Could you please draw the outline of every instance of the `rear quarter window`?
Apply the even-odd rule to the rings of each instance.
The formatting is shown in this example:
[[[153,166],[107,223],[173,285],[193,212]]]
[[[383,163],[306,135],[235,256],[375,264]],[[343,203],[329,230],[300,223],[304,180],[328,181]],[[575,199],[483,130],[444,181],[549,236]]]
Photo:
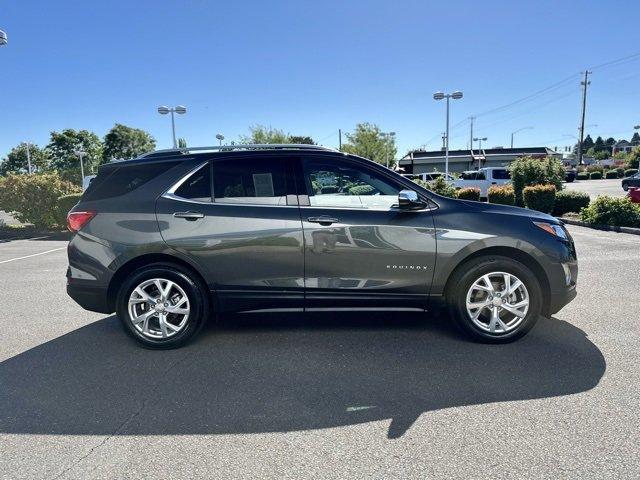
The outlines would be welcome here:
[[[133,191],[177,165],[180,162],[163,162],[158,163],[130,166],[123,166],[118,168],[114,171],[101,173],[93,180],[83,196],[83,200],[92,201],[122,196]]]

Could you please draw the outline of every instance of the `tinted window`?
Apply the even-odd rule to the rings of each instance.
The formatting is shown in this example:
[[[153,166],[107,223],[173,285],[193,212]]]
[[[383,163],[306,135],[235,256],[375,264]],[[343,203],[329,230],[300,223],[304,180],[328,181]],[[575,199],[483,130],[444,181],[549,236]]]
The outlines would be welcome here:
[[[214,163],[214,187],[215,203],[240,203],[274,205],[286,205],[287,186],[286,165],[286,159],[268,158],[247,159],[237,158],[239,159],[221,160]]]
[[[462,179],[467,180],[475,180],[477,176],[477,172],[470,172],[466,171],[468,172],[462,172],[461,177],[462,175]]]
[[[511,178],[509,172],[506,170],[501,169],[499,170],[493,170],[493,178],[498,180],[509,179]]]
[[[475,179],[478,180],[484,180],[486,179],[485,172],[483,171],[477,171],[476,174]]]
[[[159,163],[119,167],[114,171],[99,172],[98,176],[92,181],[83,196],[83,200],[98,200],[120,196],[131,192],[153,179],[164,173],[178,164],[178,162],[161,162]]]
[[[312,206],[342,207],[372,209],[389,209],[392,205],[397,204],[400,186],[388,180],[374,171],[360,165],[338,162],[328,162],[320,160],[306,160],[305,165],[305,181],[310,193],[309,199]]]
[[[206,164],[186,180],[175,192],[177,196],[195,201],[207,202],[211,202],[211,188],[210,165]]]

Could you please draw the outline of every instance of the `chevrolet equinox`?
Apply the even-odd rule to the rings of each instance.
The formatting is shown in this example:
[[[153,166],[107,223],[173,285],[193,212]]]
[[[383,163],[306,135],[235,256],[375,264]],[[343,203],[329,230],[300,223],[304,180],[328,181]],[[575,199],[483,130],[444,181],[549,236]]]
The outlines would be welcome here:
[[[178,348],[196,335],[211,313],[284,311],[383,310],[433,312],[439,304],[447,306],[455,323],[472,339],[493,343],[510,342],[528,333],[540,315],[551,316],[576,296],[577,262],[573,241],[562,223],[551,216],[528,209],[442,197],[380,165],[360,157],[317,146],[305,145],[247,145],[158,151],[130,160],[104,164],[68,217],[68,227],[74,234],[68,246],[67,292],[82,308],[103,313],[116,312],[127,332],[147,348]]]

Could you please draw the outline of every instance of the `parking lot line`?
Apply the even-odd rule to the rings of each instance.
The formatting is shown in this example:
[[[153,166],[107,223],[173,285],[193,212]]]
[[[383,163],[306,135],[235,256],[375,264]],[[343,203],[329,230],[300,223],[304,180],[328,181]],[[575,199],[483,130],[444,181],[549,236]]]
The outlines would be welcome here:
[[[2,264],[19,260],[37,256],[65,249],[68,247],[64,246],[66,247],[61,247],[33,254],[20,257],[18,257],[6,260],[0,261],[0,264]]]

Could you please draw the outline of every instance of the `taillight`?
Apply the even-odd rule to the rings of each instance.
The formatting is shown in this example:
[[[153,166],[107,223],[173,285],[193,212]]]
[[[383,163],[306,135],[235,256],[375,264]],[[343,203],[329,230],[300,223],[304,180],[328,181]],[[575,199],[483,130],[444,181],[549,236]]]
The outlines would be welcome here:
[[[76,212],[69,212],[67,216],[67,225],[69,230],[74,233],[78,231],[90,221],[97,213],[93,211],[78,211]]]

